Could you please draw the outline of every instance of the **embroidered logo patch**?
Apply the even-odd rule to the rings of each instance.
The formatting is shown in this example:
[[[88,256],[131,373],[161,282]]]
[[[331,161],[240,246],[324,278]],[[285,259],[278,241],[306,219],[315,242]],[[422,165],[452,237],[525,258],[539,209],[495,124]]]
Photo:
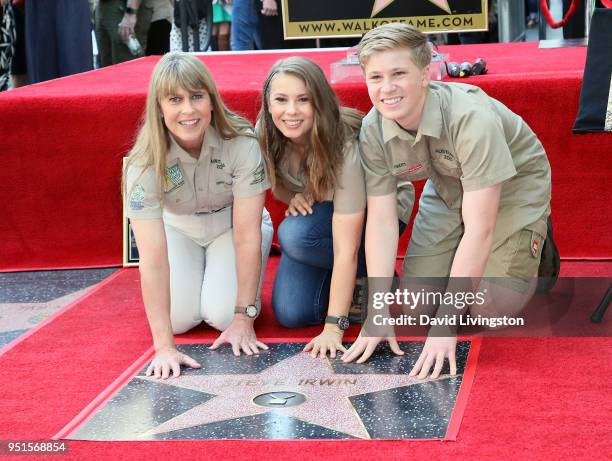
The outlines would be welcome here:
[[[166,182],[166,193],[171,192],[175,190],[184,185],[185,181],[182,172],[178,163],[167,167],[165,176]]]
[[[226,165],[219,159],[211,159],[211,164],[215,164],[217,169],[221,169],[225,168]]]
[[[454,160],[454,157],[452,153],[446,149],[436,149],[435,152],[437,154],[441,154],[445,160],[452,161]]]
[[[130,210],[135,211],[139,211],[144,208],[144,204],[145,192],[143,186],[138,183],[132,190],[130,197],[129,204]]]
[[[423,168],[423,164],[419,163],[416,164],[411,166],[407,169],[407,172],[411,174],[415,173]]]
[[[531,244],[531,250],[533,257],[537,257],[539,249],[540,244],[539,239],[535,238],[533,238]]]

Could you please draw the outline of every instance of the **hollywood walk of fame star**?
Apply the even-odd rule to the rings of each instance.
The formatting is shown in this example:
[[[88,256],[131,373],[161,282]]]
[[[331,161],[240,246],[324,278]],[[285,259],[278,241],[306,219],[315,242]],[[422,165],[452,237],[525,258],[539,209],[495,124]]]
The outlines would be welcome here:
[[[16,330],[25,330],[34,326],[52,315],[57,311],[84,295],[89,287],[50,300],[45,302],[24,302],[0,303],[0,333]]]
[[[165,384],[216,395],[213,398],[163,423],[143,434],[145,438],[157,434],[270,412],[281,412],[287,416],[363,439],[371,439],[369,434],[350,401],[348,397],[417,384],[425,382],[404,374],[340,374],[334,373],[327,359],[311,358],[307,353],[298,353],[271,366],[257,374],[187,375],[169,379]],[[284,406],[293,393],[305,397],[304,402],[294,406]],[[253,400],[267,393],[267,405],[256,404]],[[154,377],[138,376],[139,379],[158,382]],[[438,380],[445,379],[449,376],[441,376]]]
[[[373,17],[396,0],[375,0],[373,7],[372,14],[371,12],[371,17]],[[447,0],[425,0],[432,3],[445,11],[449,14],[451,14],[450,7]],[[409,1],[415,1],[411,0]]]

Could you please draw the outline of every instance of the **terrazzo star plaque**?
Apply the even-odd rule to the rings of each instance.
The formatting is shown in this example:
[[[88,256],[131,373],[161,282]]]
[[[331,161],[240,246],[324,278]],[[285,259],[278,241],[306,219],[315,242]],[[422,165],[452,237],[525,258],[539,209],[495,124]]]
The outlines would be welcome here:
[[[464,376],[470,345],[468,341],[460,342],[457,349],[458,375],[451,377],[446,369],[438,379],[419,380],[408,375],[422,348],[423,342],[405,341],[399,343],[406,354],[400,357],[392,354],[386,345],[379,345],[372,358],[365,364],[344,364],[338,359],[314,359],[302,351],[305,343],[270,343],[270,350],[255,356],[234,357],[229,348],[210,352],[207,344],[185,344],[178,347],[203,364],[201,369],[187,369],[178,377],[163,381],[144,376],[144,370],[135,376],[69,437],[75,439],[98,440],[205,439],[442,439],[447,434]]]

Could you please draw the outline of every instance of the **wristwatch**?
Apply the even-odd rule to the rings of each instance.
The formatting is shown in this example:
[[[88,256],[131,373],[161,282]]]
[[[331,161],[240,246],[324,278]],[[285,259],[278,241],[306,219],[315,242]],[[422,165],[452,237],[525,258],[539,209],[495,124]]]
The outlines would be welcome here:
[[[243,306],[235,306],[235,310],[234,313],[238,313],[243,314],[250,318],[250,319],[254,319],[257,318],[260,313],[260,308],[254,304],[249,304],[251,305]]]
[[[133,15],[137,14],[137,9],[131,8],[133,7],[126,6],[125,9],[125,13],[129,14],[133,14]]]
[[[334,324],[336,324],[340,329],[340,330],[344,331],[349,328],[350,323],[348,317],[344,316],[334,317],[336,316],[330,316],[328,315],[325,320],[325,323]]]

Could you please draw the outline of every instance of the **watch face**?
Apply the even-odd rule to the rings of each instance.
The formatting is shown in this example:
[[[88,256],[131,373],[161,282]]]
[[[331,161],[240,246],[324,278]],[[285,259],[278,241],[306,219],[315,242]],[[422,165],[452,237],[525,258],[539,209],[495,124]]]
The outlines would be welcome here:
[[[340,329],[344,331],[344,330],[348,329],[348,328],[350,324],[348,317],[344,316],[342,316],[338,318],[337,324]]]
[[[256,306],[254,305],[248,305],[246,308],[246,314],[249,318],[253,318],[257,317],[258,313],[258,310]]]

